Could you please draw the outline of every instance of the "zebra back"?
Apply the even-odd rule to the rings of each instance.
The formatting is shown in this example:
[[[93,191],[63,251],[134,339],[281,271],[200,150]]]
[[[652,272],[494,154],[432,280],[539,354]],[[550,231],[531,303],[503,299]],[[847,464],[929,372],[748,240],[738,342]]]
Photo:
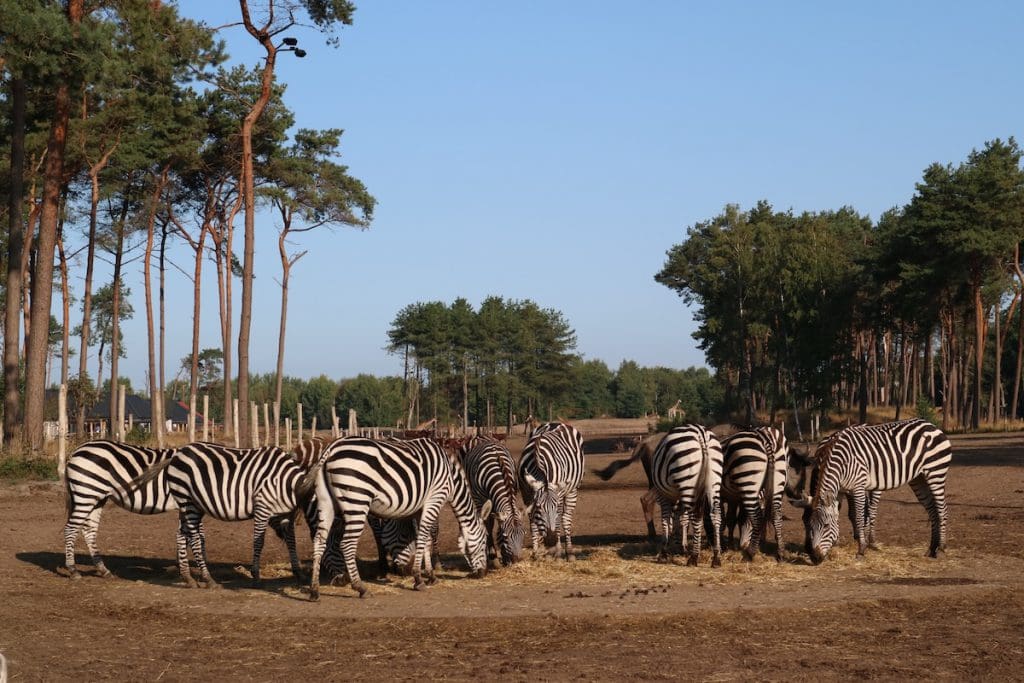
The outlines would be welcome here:
[[[717,499],[721,484],[724,461],[722,446],[714,434],[702,426],[690,424],[677,427],[669,431],[659,445],[652,456],[652,483],[659,493],[671,500],[684,499],[690,504],[704,494],[710,503],[713,496]]]
[[[291,454],[272,446],[249,449],[237,449],[210,443],[187,444],[177,451],[168,469],[168,487],[178,500],[187,500],[207,514],[227,522],[252,518],[257,498],[274,514],[290,513],[299,506],[300,484],[304,473]]]
[[[579,488],[583,475],[583,441],[581,433],[573,426],[563,423],[544,423],[534,429],[524,449],[519,466],[520,479],[527,483],[531,489],[548,486],[569,489]]]

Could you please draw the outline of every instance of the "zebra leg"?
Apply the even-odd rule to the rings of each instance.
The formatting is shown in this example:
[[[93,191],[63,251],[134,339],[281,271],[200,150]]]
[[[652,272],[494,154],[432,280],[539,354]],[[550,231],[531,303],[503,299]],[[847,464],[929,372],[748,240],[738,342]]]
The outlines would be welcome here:
[[[866,540],[869,548],[877,550],[880,547],[875,538],[875,525],[877,518],[877,514],[880,501],[881,491],[872,491],[867,494],[865,517],[865,528]]]
[[[92,561],[100,575],[105,578],[112,578],[113,574],[107,569],[99,552],[96,540],[101,516],[103,511],[103,507],[96,507],[89,515],[86,519],[84,524],[82,530]]]
[[[497,569],[499,565],[496,549],[496,544],[494,540],[494,527],[495,515],[491,514],[484,521],[486,537],[486,556],[489,569]]]
[[[572,531],[574,516],[578,498],[578,489],[573,489],[566,494],[564,501],[561,519],[562,529],[565,539],[565,552],[567,561],[575,561],[576,557],[572,541]]]
[[[654,522],[655,515],[658,507],[657,495],[654,489],[649,489],[640,500],[647,528],[647,533],[648,541],[652,544],[656,542],[658,537]]]
[[[253,522],[253,547],[252,584],[254,587],[259,586],[261,580],[260,575],[260,559],[265,539],[266,531],[271,515],[267,509],[260,501],[256,501],[254,509]]]
[[[742,553],[745,561],[752,561],[759,551],[759,546],[763,530],[763,519],[761,505],[757,499],[751,500],[744,499],[743,504],[743,509],[747,519],[743,527],[749,530],[748,534],[744,534],[741,539],[741,543],[745,540],[746,544],[741,546]]]
[[[670,545],[672,533],[672,524],[674,516],[674,507],[672,502],[658,495],[658,499],[661,509],[661,520],[662,542],[660,551],[658,557],[658,561],[663,562],[667,562],[670,557]]]
[[[179,529],[176,537],[177,547],[177,557],[179,570],[179,574],[186,587],[193,588],[198,585],[191,575],[188,558],[188,546],[191,545],[192,538],[192,534],[187,523],[185,511],[183,510],[179,512]]]
[[[850,514],[854,524],[854,536],[858,543],[857,558],[863,558],[867,549],[867,541],[864,522],[865,518],[865,505],[866,492],[862,489],[857,489],[850,497]]]
[[[698,501],[688,512],[688,517],[687,524],[693,527],[689,550],[689,556],[687,562],[687,566],[697,566],[702,543],[703,533],[703,521],[704,512],[702,502]]]
[[[710,502],[710,510],[712,529],[711,539],[712,549],[712,568],[721,567],[721,508],[719,495],[719,491],[713,490]],[[755,533],[752,543],[757,544],[760,535]],[[703,527],[703,514],[701,521]]]
[[[321,564],[324,558],[324,552],[328,542],[328,538],[331,534],[333,524],[335,517],[334,505],[332,500],[327,500],[323,505],[318,507],[318,523],[313,539],[313,552],[309,593],[311,601],[317,601],[319,597]],[[319,496],[317,500],[324,500]]]
[[[437,527],[438,517],[441,507],[447,498],[447,492],[441,495],[435,495],[424,502],[417,530],[416,551],[413,564],[414,590],[423,590],[427,585],[431,585],[436,582],[433,565],[429,564],[427,581],[423,582],[422,573],[425,562],[430,564],[430,558],[427,554],[432,554],[431,549],[433,542],[434,531]]]
[[[202,525],[202,511],[190,507],[185,510],[186,521],[190,535],[190,543],[193,555],[199,567],[202,579],[205,583],[205,587],[209,589],[216,589],[221,587],[213,578],[208,567],[208,560],[206,554],[205,531]]]
[[[924,472],[909,483],[919,501],[927,509],[931,527],[931,537],[927,557],[937,558],[940,552],[946,551],[946,532],[947,514],[944,493],[944,488],[941,481],[930,481]]]
[[[96,509],[101,509],[104,501],[93,501],[89,504],[84,504],[80,502],[68,501],[68,518],[64,527],[63,532],[65,543],[65,567],[71,579],[78,580],[81,576],[77,569],[75,559],[75,544],[78,533],[84,523],[85,524]],[[70,497],[72,493],[66,494]]]
[[[362,581],[358,571],[356,556],[359,539],[366,524],[369,505],[368,502],[362,505],[345,509],[344,504],[342,509],[344,520],[341,548],[347,573],[353,589],[359,593],[360,598],[367,597],[368,589]],[[321,532],[318,527],[318,538]]]
[[[777,546],[775,557],[777,562],[783,562],[784,544],[782,530],[783,513],[782,510],[782,495],[774,496],[771,503],[772,506],[771,515]]]

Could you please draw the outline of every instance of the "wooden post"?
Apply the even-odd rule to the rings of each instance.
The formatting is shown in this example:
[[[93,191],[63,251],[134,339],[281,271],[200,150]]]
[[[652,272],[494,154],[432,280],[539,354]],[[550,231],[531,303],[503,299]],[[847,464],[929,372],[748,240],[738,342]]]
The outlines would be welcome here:
[[[129,413],[127,417],[128,417],[128,423],[127,432],[130,433],[132,432],[134,427],[133,420],[133,414]]]
[[[338,418],[336,408],[333,404],[331,407],[332,427],[332,438],[338,438]]]
[[[240,448],[240,440],[238,424],[238,399],[234,397],[233,402],[232,418],[233,420],[234,448]]]
[[[273,404],[274,428],[274,444],[276,447],[280,447],[280,407],[279,403],[275,401]]]
[[[61,384],[59,389],[58,404],[58,474],[61,481],[65,481],[65,476],[67,457],[67,430],[68,426],[67,405],[67,388],[65,384]]]
[[[126,395],[126,386],[123,384],[118,385],[118,413],[117,440],[123,442],[125,437],[125,430],[124,426]]]
[[[209,441],[210,428],[209,421],[209,395],[204,393],[203,402],[203,441],[205,442]]]
[[[263,419],[265,432],[265,436],[263,441],[264,445],[270,446],[271,440],[271,432],[269,418],[269,404],[264,401],[263,408]]]
[[[292,427],[291,418],[285,418],[286,440],[286,449],[291,451],[292,445]]]
[[[316,415],[313,415],[311,423],[311,429],[310,438],[315,438],[316,436],[317,419]]]
[[[349,409],[348,414],[348,426],[349,432],[355,434],[358,428],[357,423],[357,412],[353,409]]]
[[[259,416],[257,403],[254,401],[250,401],[250,422],[252,447],[256,448],[260,447],[259,430]]]
[[[190,402],[188,420],[188,438],[189,442],[194,442],[196,439],[196,423],[195,419],[196,407],[196,400],[197,398],[194,394],[190,396]]]
[[[302,441],[303,435],[303,418],[302,405],[300,402],[297,406],[297,438],[299,443],[303,442]]]

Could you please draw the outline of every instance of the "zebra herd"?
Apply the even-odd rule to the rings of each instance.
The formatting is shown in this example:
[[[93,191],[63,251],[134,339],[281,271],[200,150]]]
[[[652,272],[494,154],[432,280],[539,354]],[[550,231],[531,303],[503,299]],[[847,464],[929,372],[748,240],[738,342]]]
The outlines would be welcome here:
[[[736,523],[741,522],[740,546],[746,559],[752,559],[760,547],[768,519],[772,522],[776,539],[776,560],[782,560],[782,499],[788,491],[792,505],[804,509],[805,548],[814,563],[822,563],[839,536],[839,499],[845,496],[860,558],[874,542],[874,528],[880,492],[909,484],[928,513],[931,526],[930,558],[946,550],[947,522],[945,483],[951,459],[951,445],[943,432],[927,421],[913,419],[877,425],[856,425],[844,428],[823,440],[809,458],[788,447],[783,433],[766,426],[737,432],[720,442],[713,432],[699,425],[685,425],[671,430],[653,447],[651,441],[642,442],[630,458],[614,462],[596,474],[606,479],[637,459],[643,462],[650,489],[641,500],[652,538],[655,526],[648,511],[652,500],[661,507],[661,558],[667,558],[675,529],[689,553],[688,565],[697,565],[703,528],[709,527],[713,566],[720,566],[721,523],[724,514],[731,542]]]
[[[207,565],[204,516],[226,521],[254,520],[252,581],[260,581],[260,557],[268,525],[287,545],[294,577],[302,582],[295,542],[296,517],[304,514],[314,546],[309,598],[318,599],[321,574],[335,582],[347,582],[363,597],[367,592],[356,563],[356,546],[367,523],[374,532],[382,570],[411,566],[415,590],[435,582],[438,515],[444,503],[451,506],[461,530],[459,545],[473,577],[482,577],[493,563],[512,564],[521,558],[528,524],[535,558],[546,552],[575,560],[572,529],[584,464],[582,435],[571,425],[556,422],[538,425],[530,436],[517,466],[504,443],[478,436],[450,449],[430,437],[407,440],[347,437],[303,442],[291,454],[275,447],[240,449],[198,442],[175,449],[155,449],[108,441],[91,441],[79,447],[68,460],[65,475],[67,521],[64,530],[66,570],[72,578],[79,578],[73,548],[81,531],[98,574],[111,576],[95,544],[103,506],[108,501],[139,515],[179,510],[176,538],[178,567],[185,585],[195,586],[188,559],[190,550],[205,586],[217,587]],[[918,419],[880,425],[847,427],[824,440],[809,459],[796,454],[778,429],[764,427],[738,432],[721,441],[708,429],[694,424],[674,428],[657,442],[643,441],[631,458],[617,461],[598,473],[604,479],[639,458],[644,464],[650,489],[642,500],[652,535],[651,505],[660,509],[661,558],[666,559],[676,534],[695,566],[707,526],[713,566],[720,566],[723,520],[731,543],[736,525],[740,524],[740,547],[748,560],[757,554],[769,522],[774,526],[777,560],[782,556],[782,499],[787,492],[793,505],[804,508],[805,546],[815,564],[824,560],[838,536],[839,498],[846,497],[860,556],[873,544],[878,492],[908,483],[929,513],[932,531],[929,555],[934,557],[946,547],[945,481],[951,457],[950,443],[939,429]],[[798,473],[807,484],[796,484]]]
[[[362,597],[368,592],[357,571],[356,548],[364,527],[369,523],[377,540],[380,565],[395,567],[410,564],[416,590],[434,582],[438,511],[448,502],[461,528],[460,547],[475,577],[485,575],[490,559],[507,565],[518,560],[525,540],[524,512],[517,501],[522,488],[536,550],[541,542],[558,551],[558,532],[564,533],[566,557],[572,558],[571,532],[572,516],[583,468],[582,437],[574,427],[560,423],[538,425],[526,446],[532,457],[521,459],[517,477],[512,456],[501,442],[485,438],[468,439],[455,454],[430,437],[408,440],[343,437],[328,443],[318,438],[301,443],[292,454],[275,447],[236,449],[209,443],[193,443],[177,449],[155,449],[108,441],[91,441],[79,447],[69,458],[65,472],[67,520],[64,530],[66,570],[72,578],[79,578],[73,549],[79,531],[84,535],[94,565],[101,575],[110,576],[95,543],[103,506],[108,501],[137,514],[153,514],[178,509],[177,558],[182,581],[194,587],[188,557],[190,551],[206,587],[217,587],[208,569],[203,518],[208,515],[223,521],[254,520],[252,581],[260,581],[260,557],[268,525],[283,538],[288,547],[293,574],[302,582],[294,537],[297,515],[304,514],[313,539],[313,565],[309,597],[318,599],[321,571],[351,585]]]

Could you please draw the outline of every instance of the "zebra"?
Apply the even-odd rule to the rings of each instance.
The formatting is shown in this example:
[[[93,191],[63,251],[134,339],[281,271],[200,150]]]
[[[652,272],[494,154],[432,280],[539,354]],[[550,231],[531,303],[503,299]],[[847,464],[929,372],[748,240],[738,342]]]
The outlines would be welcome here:
[[[879,492],[909,483],[919,501],[927,510],[932,528],[928,556],[933,558],[946,549],[947,533],[947,511],[945,499],[945,483],[952,456],[949,440],[941,430],[929,422],[917,418],[879,425],[848,427],[825,439],[817,449],[818,479],[810,506],[809,530],[811,557],[815,564],[823,562],[838,536],[839,495],[847,494],[858,546],[857,556],[862,557],[873,540]]]
[[[178,508],[166,487],[166,479],[162,473],[143,487],[128,487],[129,483],[148,469],[169,459],[174,449],[154,449],[106,440],[94,440],[82,444],[68,458],[64,479],[67,520],[63,530],[65,545],[65,566],[71,579],[81,579],[75,563],[75,540],[80,529],[84,537],[93,563],[100,576],[112,577],[99,552],[96,539],[104,504],[109,501],[131,512],[139,514],[157,514]]]
[[[743,514],[740,544],[745,559],[750,560],[755,557],[765,530],[766,516],[772,520],[777,543],[776,560],[782,561],[782,501],[787,475],[787,442],[781,431],[771,427],[758,427],[754,429],[736,432],[721,442],[724,458],[722,481],[722,500],[729,508],[725,520],[731,542],[737,518],[737,507]]]
[[[391,570],[401,574],[411,564],[415,551],[416,530],[418,518],[384,519],[371,515],[367,518],[378,549],[378,574],[383,577]],[[339,546],[341,535],[341,520],[335,519],[328,536],[327,548],[321,562],[321,574],[330,578],[332,584],[341,584],[348,580]],[[330,442],[322,437],[315,436],[297,443],[292,450],[293,457],[300,466],[307,471],[317,464]],[[315,537],[318,521],[317,499],[315,495],[310,497],[302,510],[312,541]]]
[[[565,556],[568,561],[575,561],[575,555],[572,543],[572,529],[579,488],[584,472],[583,441],[580,431],[564,422],[541,423],[532,432],[524,448],[518,467],[520,486],[530,521],[534,557],[540,557],[540,543],[558,553],[560,531],[565,541]]]
[[[705,510],[709,511],[712,527],[711,540],[713,552],[712,567],[721,566],[721,542],[720,538],[721,518],[720,495],[722,482],[723,454],[721,445],[713,432],[699,425],[684,425],[669,430],[653,454],[651,464],[652,480],[661,508],[662,547],[661,558],[668,559],[671,524],[674,512],[678,513],[685,544],[687,523],[693,521],[693,538],[690,543],[688,565],[696,566],[699,556]]]
[[[526,534],[517,504],[518,492],[514,462],[508,448],[500,442],[490,439],[478,437],[465,443],[460,452],[462,463],[469,481],[473,499],[478,509],[482,509],[486,502],[490,500],[492,513],[484,521],[486,527],[489,550],[488,558],[495,557],[492,538],[495,516],[498,521],[497,535],[502,564],[507,566],[519,560]]]
[[[480,518],[489,514],[489,505],[479,514],[473,503],[464,471],[437,442],[428,438],[399,441],[348,437],[335,440],[329,445],[316,468],[316,495],[321,504],[318,529],[314,540],[313,571],[310,587],[310,600],[319,599],[319,569],[329,530],[336,516],[340,514],[344,523],[341,549],[352,588],[363,598],[368,592],[359,575],[356,560],[357,545],[369,514],[390,518],[405,518],[420,512],[413,568],[414,589],[419,590],[426,585],[422,577],[422,568],[441,506],[449,501],[462,530],[460,546],[471,568],[471,576],[480,577],[486,573],[486,538]],[[428,584],[435,580],[432,566],[428,566]]]
[[[254,520],[252,581],[255,586],[260,583],[260,558],[268,523],[277,524],[288,548],[293,575],[301,582],[301,574],[295,545],[294,518],[312,492],[313,480],[295,461],[292,455],[276,447],[237,449],[211,443],[197,442],[181,447],[169,458],[149,470],[132,483],[136,486],[146,485],[166,469],[166,486],[179,508],[179,531],[177,549],[179,572],[184,583],[191,588],[197,586],[189,571],[188,552],[190,547],[206,588],[218,588],[208,569],[202,518],[206,515],[225,521]]]

